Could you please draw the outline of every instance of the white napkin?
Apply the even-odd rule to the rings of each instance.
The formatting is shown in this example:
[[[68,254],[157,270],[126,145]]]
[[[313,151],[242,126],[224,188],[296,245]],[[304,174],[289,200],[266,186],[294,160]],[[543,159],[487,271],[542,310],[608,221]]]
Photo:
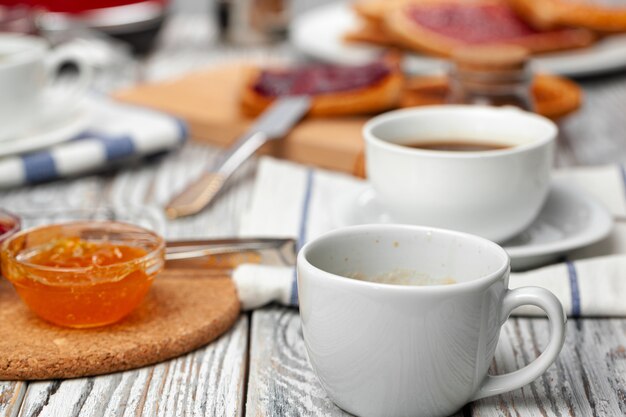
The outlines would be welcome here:
[[[556,264],[530,271],[511,274],[510,288],[532,285],[544,287],[556,294],[570,316],[626,316],[626,222],[619,222],[626,220],[626,176],[623,167],[615,165],[555,171],[554,177],[574,184],[606,206],[616,221],[614,229],[609,237],[595,244],[567,253],[567,262]],[[258,236],[297,237],[299,247],[309,240],[342,224],[347,214],[345,207],[366,189],[367,183],[353,177],[265,157],[260,162],[251,206],[244,219],[241,234],[245,236]],[[270,302],[276,302],[286,305],[297,305],[297,289],[293,268],[244,265],[235,270],[234,278],[244,310],[255,308]],[[541,314],[535,307],[516,309],[515,314]]]
[[[187,138],[187,129],[184,122],[172,116],[154,110],[121,103],[107,98],[94,95],[85,101],[81,114],[87,126],[80,132],[75,132],[61,124],[61,133],[51,128],[55,135],[65,135],[62,142],[43,149],[36,148],[43,139],[35,137],[25,137],[17,140],[32,145],[19,154],[0,157],[0,189],[44,182],[87,174],[179,148]],[[7,147],[11,147],[11,142],[0,142],[0,149],[4,148],[3,155],[8,153]],[[69,114],[70,123],[76,115]]]

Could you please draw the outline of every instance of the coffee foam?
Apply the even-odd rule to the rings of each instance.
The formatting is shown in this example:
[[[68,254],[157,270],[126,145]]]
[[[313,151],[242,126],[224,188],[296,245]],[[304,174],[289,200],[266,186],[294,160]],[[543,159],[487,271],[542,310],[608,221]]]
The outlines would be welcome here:
[[[420,286],[445,285],[455,284],[457,281],[450,277],[444,277],[434,278],[427,274],[418,272],[414,270],[397,268],[391,271],[380,274],[373,275],[356,272],[345,274],[346,277],[357,280],[371,282],[395,285]]]

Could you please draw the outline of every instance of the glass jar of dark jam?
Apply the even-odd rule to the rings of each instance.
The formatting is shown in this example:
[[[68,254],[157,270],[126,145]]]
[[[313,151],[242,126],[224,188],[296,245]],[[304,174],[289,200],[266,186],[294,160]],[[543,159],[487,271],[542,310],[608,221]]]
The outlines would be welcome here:
[[[532,74],[528,67],[528,53],[524,48],[510,45],[503,46],[464,48],[453,52],[451,69],[449,75],[449,93],[447,99],[448,103],[457,104],[468,104],[498,106],[514,106],[524,110],[533,111],[535,107],[531,91]]]

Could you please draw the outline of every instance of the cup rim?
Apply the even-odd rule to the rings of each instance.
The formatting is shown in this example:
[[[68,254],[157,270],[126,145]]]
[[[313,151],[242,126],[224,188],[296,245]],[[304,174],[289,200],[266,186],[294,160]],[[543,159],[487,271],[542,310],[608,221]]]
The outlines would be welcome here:
[[[345,227],[328,232],[305,244],[298,253],[297,262],[298,275],[301,267],[314,271],[322,280],[354,289],[358,288],[409,294],[446,294],[457,292],[473,291],[489,287],[510,270],[510,258],[506,251],[499,245],[489,240],[473,234],[447,229],[415,225],[397,224],[370,224]],[[503,257],[502,265],[495,270],[476,279],[451,284],[418,286],[390,284],[353,279],[326,271],[312,264],[307,258],[308,254],[312,248],[324,241],[330,240],[356,232],[361,233],[394,230],[399,230],[421,232],[432,232],[476,241],[491,247]]]
[[[558,128],[554,122],[543,116],[512,107],[497,107],[462,105],[431,105],[390,111],[379,115],[367,121],[362,130],[366,143],[380,147],[390,151],[412,155],[420,155],[442,159],[460,159],[495,158],[519,153],[542,147],[556,139]],[[545,136],[526,144],[516,145],[505,149],[467,152],[459,151],[441,151],[413,148],[401,145],[379,138],[372,133],[373,129],[385,123],[391,123],[399,119],[409,117],[413,114],[453,113],[460,112],[476,113],[478,118],[480,114],[489,113],[493,114],[508,115],[515,117],[523,117],[543,124],[549,131]]]
[[[8,250],[10,243],[19,238],[28,234],[49,228],[56,227],[72,226],[73,227],[90,226],[96,229],[103,229],[108,226],[119,227],[133,227],[137,232],[145,234],[153,238],[155,242],[155,246],[142,257],[133,259],[127,261],[99,267],[100,272],[116,268],[144,263],[148,262],[165,249],[165,242],[164,238],[155,232],[140,226],[131,223],[107,220],[81,220],[76,221],[62,222],[34,227],[23,230],[10,236],[1,243],[0,250],[2,254],[3,261],[10,262],[27,267],[32,270],[40,271],[64,273],[88,273],[92,271],[93,266],[83,267],[53,267],[41,265],[19,260],[15,254]]]
[[[47,50],[47,45],[45,40],[39,37],[28,35],[12,33],[0,33],[0,43],[5,42],[15,42],[30,46],[29,49],[16,53],[17,56],[0,63],[0,70],[19,66],[32,61],[36,59]]]

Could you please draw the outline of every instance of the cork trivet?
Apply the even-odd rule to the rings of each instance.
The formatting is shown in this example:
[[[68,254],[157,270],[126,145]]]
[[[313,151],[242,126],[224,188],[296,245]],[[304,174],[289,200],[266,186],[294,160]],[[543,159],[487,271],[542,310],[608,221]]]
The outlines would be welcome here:
[[[190,269],[167,270],[156,277],[153,286],[143,302],[130,316],[115,325],[87,330],[66,329],[49,324],[35,316],[21,301],[11,285],[4,278],[0,278],[0,380],[23,380],[68,378],[95,375],[131,369],[155,363],[181,355],[202,346],[215,339],[229,329],[237,319],[240,307],[235,288],[230,278],[223,276],[217,276]]]

